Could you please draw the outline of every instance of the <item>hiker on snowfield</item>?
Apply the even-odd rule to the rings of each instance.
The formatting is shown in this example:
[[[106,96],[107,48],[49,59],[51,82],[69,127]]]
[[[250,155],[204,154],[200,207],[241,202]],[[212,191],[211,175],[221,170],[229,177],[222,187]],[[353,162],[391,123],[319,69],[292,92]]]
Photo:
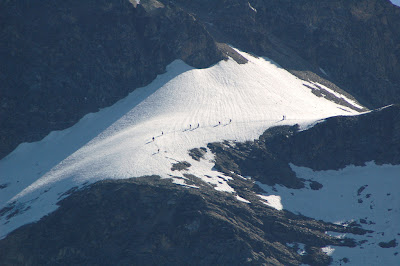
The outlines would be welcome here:
[[[191,123],[190,125],[190,130],[191,128]]]
[[[155,139],[153,136],[152,138],[153,142]]]
[[[199,128],[199,122],[197,127]]]
[[[221,124],[220,120],[219,122],[219,126]]]

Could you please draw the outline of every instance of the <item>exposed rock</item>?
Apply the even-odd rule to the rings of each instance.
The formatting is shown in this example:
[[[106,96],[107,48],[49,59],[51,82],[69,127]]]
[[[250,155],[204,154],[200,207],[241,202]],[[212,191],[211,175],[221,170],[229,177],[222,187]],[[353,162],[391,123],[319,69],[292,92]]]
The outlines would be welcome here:
[[[67,198],[61,201],[59,209],[43,218],[38,222],[21,227],[0,241],[0,260],[3,265],[52,265],[56,264],[69,265],[124,265],[129,264],[152,265],[184,265],[191,264],[195,261],[197,265],[244,265],[296,265],[307,262],[313,265],[327,265],[331,259],[325,254],[320,252],[320,247],[327,245],[354,245],[353,241],[337,239],[326,235],[324,231],[350,232],[348,228],[313,220],[284,211],[275,210],[255,200],[248,204],[238,201],[232,194],[219,192],[208,186],[199,186],[199,189],[184,189],[171,183],[171,180],[163,179],[154,176],[114,181],[101,181],[83,190],[75,192]],[[306,257],[299,255],[294,248],[289,247],[286,243],[304,243],[310,251]]]
[[[192,149],[189,151],[189,155],[195,160],[200,161],[200,159],[202,159],[207,151],[207,149],[203,147],[199,148],[196,148]]]
[[[363,104],[370,108],[375,108],[394,103],[400,103],[400,8],[396,7],[386,0],[361,0],[357,1],[335,0],[324,0],[320,1],[308,0],[295,1],[291,0],[233,0],[229,1],[223,0],[163,0],[163,2],[173,2],[180,5],[194,14],[197,19],[202,20],[209,31],[218,39],[259,55],[268,56],[285,68],[304,80],[310,79],[337,90],[341,87],[354,96]]]
[[[356,116],[331,117],[307,130],[299,131],[299,126],[281,126],[268,129],[259,139],[253,142],[237,143],[230,146],[226,143],[212,143],[207,146],[216,156],[216,169],[228,175],[234,172],[243,176],[249,176],[267,185],[281,184],[290,188],[303,188],[305,180],[298,179],[288,163],[292,163],[298,166],[308,167],[314,170],[337,170],[350,165],[362,166],[367,162],[374,161],[378,164],[400,164],[400,105],[395,105]],[[321,184],[311,183],[310,188],[315,189],[321,188]],[[361,187],[357,193],[361,194],[365,187]]]
[[[206,30],[194,17],[178,8],[162,4],[156,1],[144,0],[135,8],[128,0],[120,1],[101,0],[75,1],[52,1],[46,0],[35,3],[25,0],[19,1],[1,1],[0,6],[0,60],[3,65],[0,76],[0,158],[4,157],[20,143],[40,140],[51,131],[64,129],[76,123],[83,115],[111,105],[135,89],[148,84],[159,74],[165,72],[165,67],[175,59],[181,59],[192,66],[200,68],[208,67],[225,57]]]
[[[173,164],[171,168],[172,171],[179,170],[177,171],[187,170],[188,170],[188,169],[191,165],[191,164],[185,161],[181,161],[183,162],[178,162]]]
[[[339,169],[351,164],[361,166],[370,161],[374,161],[378,164],[400,164],[400,105],[394,105],[389,107],[381,109],[368,113],[356,116],[331,117],[326,120],[305,131],[298,131],[289,130],[287,135],[277,135],[273,137],[264,134],[260,139],[271,152],[282,158],[299,166],[303,166],[318,170]]]
[[[310,188],[313,190],[318,190],[322,188],[324,186],[318,182],[314,181],[313,181],[311,182],[310,183]]]
[[[385,248],[389,248],[396,247],[398,244],[396,240],[397,239],[394,239],[388,242],[380,242],[379,245],[380,247]]]
[[[178,57],[194,67],[207,67],[228,56],[242,64],[247,61],[224,43],[229,43],[256,54],[268,56],[302,79],[314,81],[352,97],[338,87],[343,87],[368,107],[376,107],[400,101],[400,45],[400,9],[383,0],[342,1],[292,1],[198,0],[192,1],[144,0],[137,6],[135,1],[87,1],[78,3],[67,1],[43,1],[33,4],[23,1],[3,1],[0,5],[2,11],[1,24],[0,60],[7,63],[0,77],[0,158],[12,151],[19,143],[39,140],[52,131],[66,128],[74,124],[84,115],[110,105],[127,95],[131,91],[152,81],[156,75],[165,71],[165,66]]]

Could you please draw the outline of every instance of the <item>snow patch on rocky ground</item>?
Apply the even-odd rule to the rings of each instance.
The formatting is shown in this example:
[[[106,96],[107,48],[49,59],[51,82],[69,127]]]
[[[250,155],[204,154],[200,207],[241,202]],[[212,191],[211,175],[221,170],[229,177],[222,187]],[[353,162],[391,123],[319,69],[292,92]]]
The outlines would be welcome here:
[[[398,193],[400,185],[400,165],[376,165],[372,161],[363,166],[348,166],[342,170],[316,171],[303,167],[291,166],[299,178],[303,178],[310,182],[315,180],[324,186],[319,190],[313,190],[308,186],[304,189],[291,189],[278,185],[273,187],[257,183],[271,196],[280,196],[283,209],[319,220],[340,224],[345,226],[353,222],[360,224],[362,228],[374,231],[365,235],[340,234],[329,232],[327,234],[340,238],[348,237],[353,238],[359,243],[355,248],[341,247],[326,247],[323,251],[333,256],[335,266],[341,264],[344,258],[350,259],[346,265],[397,265],[400,260],[400,246],[385,248],[381,247],[380,243],[387,243],[395,238],[398,244],[400,240],[400,194]]]

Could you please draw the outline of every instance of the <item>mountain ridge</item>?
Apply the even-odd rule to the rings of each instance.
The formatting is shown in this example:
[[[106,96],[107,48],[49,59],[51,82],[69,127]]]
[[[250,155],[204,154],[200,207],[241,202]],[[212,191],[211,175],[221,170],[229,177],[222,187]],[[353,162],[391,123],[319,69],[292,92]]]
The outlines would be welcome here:
[[[146,85],[159,74],[165,71],[165,66],[173,60],[180,58],[193,66],[209,66],[228,56],[232,56],[232,50],[220,47],[215,42],[229,42],[249,52],[269,57],[303,80],[317,82],[344,94],[351,93],[366,107],[375,108],[398,102],[398,89],[392,79],[400,76],[398,68],[399,62],[398,48],[393,47],[397,40],[389,41],[397,35],[399,10],[387,1],[364,0],[353,8],[363,11],[364,5],[371,17],[370,21],[359,20],[356,28],[330,25],[331,21],[338,21],[335,9],[341,5],[339,1],[310,6],[307,1],[297,1],[289,8],[290,1],[252,2],[235,0],[229,6],[229,12],[221,9],[227,6],[224,1],[215,1],[202,5],[194,0],[189,4],[182,1],[143,1],[135,8],[128,0],[114,3],[104,0],[100,2],[87,2],[77,5],[64,1],[58,5],[43,1],[38,5],[29,5],[27,1],[3,2],[2,52],[0,58],[4,62],[8,62],[4,72],[1,76],[0,143],[0,157],[4,157],[21,143],[40,140],[53,130],[60,130],[71,126],[86,114],[111,105],[136,88]],[[323,55],[331,50],[321,42],[332,44],[339,40],[344,28],[353,30],[345,39],[358,37],[357,42],[374,40],[376,55],[390,63],[386,67],[381,59],[379,65],[369,57],[370,49],[366,47],[359,51],[352,49],[350,41],[335,48],[342,59],[355,61],[353,63],[335,62],[336,55],[329,57]],[[386,37],[366,33],[362,35],[356,32],[372,27],[378,31],[382,29]],[[346,69],[336,69],[339,63],[359,72],[351,77]],[[313,28],[320,27],[325,37],[321,41]],[[375,80],[368,67],[383,77]],[[88,20],[84,10],[90,10],[94,20]],[[344,21],[353,21],[355,14],[343,17]],[[300,42],[310,46],[306,49],[296,47]],[[159,6],[162,2],[163,8],[152,9],[152,5]],[[294,38],[304,35],[305,40],[290,39]],[[353,2],[339,10],[346,11]],[[298,21],[294,20],[293,13],[299,14]],[[61,98],[56,94],[60,92],[67,91]],[[306,21],[314,21],[318,24],[314,26]],[[214,8],[214,16],[207,14]],[[241,24],[236,23],[235,18],[240,18]],[[268,10],[281,10],[277,12],[268,13]],[[312,51],[320,51],[317,56]],[[173,29],[181,33],[176,34]],[[153,56],[156,51],[159,55]]]
[[[0,29],[0,60],[7,63],[0,75],[0,194],[0,264],[122,264],[204,264],[341,265],[346,263],[358,265],[378,264],[395,265],[399,254],[399,231],[395,222],[399,220],[400,124],[399,92],[400,80],[400,9],[384,0],[334,1],[245,0],[185,1],[154,0],[63,2],[45,0],[36,5],[26,0],[0,2]]]

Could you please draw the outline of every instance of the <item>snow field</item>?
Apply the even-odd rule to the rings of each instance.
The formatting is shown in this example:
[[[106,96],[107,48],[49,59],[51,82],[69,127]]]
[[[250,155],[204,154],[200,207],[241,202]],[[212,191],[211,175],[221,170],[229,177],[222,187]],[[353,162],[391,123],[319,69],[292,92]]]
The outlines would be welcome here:
[[[268,128],[273,126],[298,123],[304,128],[318,120],[334,115],[356,115],[355,111],[315,96],[310,89],[303,86],[303,82],[266,58],[255,58],[245,53],[239,52],[250,61],[246,64],[240,65],[233,60],[222,61],[208,69],[195,69],[178,60],[169,65],[165,74],[160,75],[148,86],[136,90],[112,106],[86,116],[71,128],[61,131],[53,132],[41,141],[34,143],[24,143],[8,156],[0,161],[0,185],[7,185],[0,193],[0,209],[15,202],[14,211],[19,210],[18,214],[8,219],[6,214],[0,218],[0,237],[26,223],[33,222],[57,208],[56,204],[65,192],[74,187],[79,187],[99,180],[137,177],[147,175],[159,175],[164,178],[173,178],[175,183],[185,185],[183,173],[193,174],[214,186],[219,191],[234,192],[227,182],[228,178],[213,170],[213,158],[209,151],[204,160],[197,162],[188,155],[188,150],[197,147],[204,147],[211,142],[226,140],[245,141],[255,139]],[[171,171],[172,163],[186,161],[193,165],[186,171]],[[284,114],[288,119],[282,120]]]
[[[400,165],[376,165],[371,162],[362,167],[349,166],[341,170],[317,171],[303,167],[291,166],[299,178],[303,178],[309,181],[317,181],[324,186],[319,190],[313,190],[308,187],[299,190],[287,188],[279,185],[272,187],[258,183],[263,189],[269,192],[267,197],[279,197],[283,209],[317,219],[345,226],[352,222],[357,222],[364,229],[374,231],[365,235],[339,234],[328,231],[327,234],[340,238],[348,237],[356,239],[360,244],[355,248],[342,247],[326,247],[322,250],[332,256],[335,265],[339,265],[342,259],[347,257],[350,261],[345,265],[397,265],[400,260],[400,246],[392,248],[382,248],[378,245],[381,241],[386,243],[394,239],[400,242],[400,196],[398,192],[400,185]]]

